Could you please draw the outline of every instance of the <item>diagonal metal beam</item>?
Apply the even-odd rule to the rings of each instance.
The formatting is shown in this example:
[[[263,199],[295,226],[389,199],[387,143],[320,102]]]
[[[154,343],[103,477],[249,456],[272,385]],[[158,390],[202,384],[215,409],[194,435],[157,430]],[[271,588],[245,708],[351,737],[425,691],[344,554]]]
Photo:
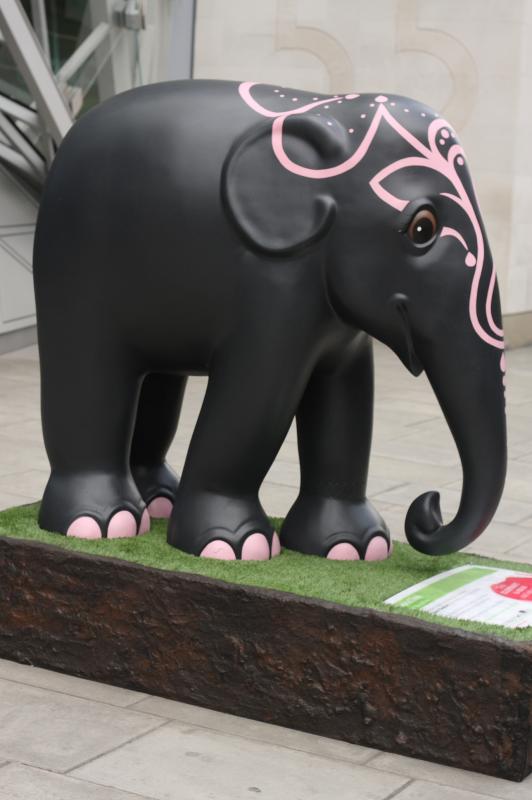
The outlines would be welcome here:
[[[100,22],[94,29],[82,42],[56,73],[57,80],[61,83],[66,83],[86,62],[108,37],[110,32],[110,27],[108,23]]]
[[[41,182],[44,182],[45,172],[45,160],[35,147],[6,115],[0,112],[0,130],[8,141],[17,152],[25,158],[34,173],[34,177]]]
[[[56,83],[46,58],[19,0],[0,0],[0,27],[7,46],[35,101],[42,121],[58,146],[72,125],[72,119],[66,103]]]
[[[51,63],[48,28],[45,5],[45,0],[31,0],[31,10],[33,26],[47,62],[49,64]]]
[[[35,128],[40,128],[40,123],[38,115],[35,110],[28,106],[17,101],[13,100],[6,95],[0,92],[0,111],[17,120],[25,123]]]
[[[10,147],[0,142],[0,164],[5,164],[13,168],[26,178],[31,184],[36,184],[36,178],[35,173],[24,157],[15,151]]]

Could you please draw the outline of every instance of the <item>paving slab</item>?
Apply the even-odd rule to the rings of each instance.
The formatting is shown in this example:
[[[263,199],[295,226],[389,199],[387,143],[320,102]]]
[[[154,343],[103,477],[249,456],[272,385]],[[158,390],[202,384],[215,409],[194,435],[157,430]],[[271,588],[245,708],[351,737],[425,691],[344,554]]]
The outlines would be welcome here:
[[[458,480],[451,485],[439,487],[430,485],[430,478],[425,477],[422,481],[408,482],[383,492],[375,496],[375,500],[396,505],[405,505],[405,512],[413,500],[419,495],[430,489],[438,489],[440,493],[442,511],[453,515],[458,508],[460,501],[462,482]],[[532,514],[532,488],[529,502],[514,499],[505,495],[501,501],[494,518],[496,522],[512,525],[517,525],[523,520],[529,518]]]
[[[508,558],[511,559],[515,557],[521,560],[532,561],[532,532],[531,527],[525,527],[521,528],[530,532],[528,539],[513,547],[508,552]]]
[[[43,444],[36,441],[22,444],[16,437],[5,435],[2,428],[0,431],[0,451],[1,455],[0,468],[2,474],[6,475],[18,472],[23,472],[29,468],[48,470],[48,462]]]
[[[347,761],[356,764],[361,764],[374,757],[376,750],[286,728],[215,711],[175,701],[151,696],[135,705],[135,709],[197,727],[204,727],[220,733],[226,733],[257,741],[324,757]]]
[[[514,459],[508,460],[508,468],[505,485],[503,503],[510,499],[525,502],[532,506],[532,465],[525,462]],[[461,490],[461,480],[449,484],[448,488]],[[532,412],[531,410],[530,418],[532,426]]]
[[[466,548],[464,548],[464,552],[471,552],[507,560],[511,560],[513,548],[527,544],[531,539],[531,534],[530,529],[520,525],[512,525],[494,520],[489,526],[481,535],[479,538]]]
[[[266,481],[262,485],[259,494],[260,501],[267,513],[271,516],[284,517],[295,501],[299,490],[293,486],[287,486]]]
[[[418,462],[405,460],[398,453],[397,457],[379,455],[372,451],[369,471],[370,475],[386,478],[398,485],[407,483],[415,483],[423,479],[435,486],[443,486],[461,478],[462,473],[459,465],[447,466],[440,464],[425,464],[421,468]]]
[[[30,496],[26,496],[11,494],[6,492],[0,491],[0,510],[2,510],[29,503],[33,502],[35,498]]]
[[[0,772],[0,800],[151,800],[149,797],[113,789],[40,769],[21,764],[11,763]]]
[[[454,446],[432,441],[431,436],[416,430],[416,432],[394,439],[374,443],[372,452],[376,455],[413,462],[419,465],[419,476],[424,475],[424,465],[437,466],[441,465],[452,468],[459,468],[460,463],[458,452]]]
[[[16,683],[0,679],[0,760],[18,761],[34,766],[59,772],[64,772],[161,725],[161,718],[137,712]]]
[[[83,766],[71,773],[77,777],[163,800],[248,800],[258,794],[264,800],[309,800],[384,800],[405,785],[407,780],[400,776],[333,759],[213,731],[173,722]]]
[[[394,796],[394,800],[488,800],[490,795],[459,789],[455,787],[448,787],[429,783],[421,781],[415,781]]]
[[[48,470],[43,470],[31,469],[4,475],[0,475],[0,493],[4,492],[15,495],[22,495],[26,497],[41,498],[49,476]]]
[[[382,753],[373,758],[367,765],[376,769],[386,771],[419,781],[442,785],[456,789],[480,793],[502,800],[532,800],[532,775],[519,784],[501,779],[473,773],[422,760],[386,753]]]
[[[21,664],[4,659],[0,659],[0,679],[11,681],[37,687],[64,694],[121,707],[128,707],[149,696],[143,693],[92,681],[33,666]]]

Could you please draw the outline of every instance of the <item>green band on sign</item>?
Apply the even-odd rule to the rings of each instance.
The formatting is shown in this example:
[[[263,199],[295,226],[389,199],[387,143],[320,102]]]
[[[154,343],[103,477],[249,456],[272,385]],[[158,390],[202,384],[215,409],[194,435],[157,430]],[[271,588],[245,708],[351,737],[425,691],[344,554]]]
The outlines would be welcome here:
[[[472,567],[448,576],[415,591],[413,594],[406,597],[392,604],[399,607],[407,607],[413,609],[418,608],[422,608],[455,590],[486,576],[488,574],[496,572],[496,569],[492,569],[479,567]]]

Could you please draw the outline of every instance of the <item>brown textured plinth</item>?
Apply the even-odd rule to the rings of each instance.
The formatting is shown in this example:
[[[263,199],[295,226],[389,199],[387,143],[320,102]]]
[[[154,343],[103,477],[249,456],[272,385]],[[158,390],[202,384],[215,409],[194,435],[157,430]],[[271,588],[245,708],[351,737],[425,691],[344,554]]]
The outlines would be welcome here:
[[[160,571],[117,560],[82,555],[36,543],[0,538],[0,656],[267,722],[519,781],[532,770],[532,645],[456,631],[410,619],[367,610],[358,610],[274,591],[237,586],[197,576]]]

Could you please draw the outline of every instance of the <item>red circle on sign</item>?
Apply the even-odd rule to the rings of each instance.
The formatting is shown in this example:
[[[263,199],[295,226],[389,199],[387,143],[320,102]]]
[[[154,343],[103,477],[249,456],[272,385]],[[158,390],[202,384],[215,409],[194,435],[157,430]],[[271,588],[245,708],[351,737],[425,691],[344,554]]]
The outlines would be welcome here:
[[[499,595],[516,600],[532,602],[532,577],[515,576],[506,578],[503,582],[492,584],[490,588]]]

